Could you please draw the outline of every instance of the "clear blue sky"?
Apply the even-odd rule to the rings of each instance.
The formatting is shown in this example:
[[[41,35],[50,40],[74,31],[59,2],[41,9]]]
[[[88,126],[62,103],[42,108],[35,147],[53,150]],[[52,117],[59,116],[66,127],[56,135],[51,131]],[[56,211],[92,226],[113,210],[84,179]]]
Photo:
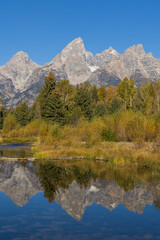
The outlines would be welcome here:
[[[93,54],[100,52],[111,46],[121,53],[127,48],[138,43],[142,43],[146,52],[152,52],[154,57],[160,58],[160,0],[75,0],[1,0],[0,5],[0,65],[5,64],[16,52],[21,50],[27,52],[32,59],[41,65],[48,62],[66,46],[69,42],[78,37],[83,38],[86,49],[93,52]]]

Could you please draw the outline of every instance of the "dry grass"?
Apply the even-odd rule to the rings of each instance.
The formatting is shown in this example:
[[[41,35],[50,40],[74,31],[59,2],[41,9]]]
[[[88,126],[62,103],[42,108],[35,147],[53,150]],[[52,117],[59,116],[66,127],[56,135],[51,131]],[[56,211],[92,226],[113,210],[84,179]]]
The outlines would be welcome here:
[[[128,165],[143,166],[150,167],[155,166],[156,168],[160,166],[160,148],[155,145],[156,144],[150,143],[145,143],[141,145],[133,143],[126,143],[122,142],[116,143],[104,143],[104,142],[96,146],[95,145],[88,147],[84,144],[80,144],[79,146],[67,146],[60,144],[54,148],[53,146],[39,146],[34,148],[35,152],[35,158],[49,159],[53,159],[65,157],[72,157],[73,159],[78,157],[88,159],[101,159],[105,160],[109,162],[113,165],[120,166]]]

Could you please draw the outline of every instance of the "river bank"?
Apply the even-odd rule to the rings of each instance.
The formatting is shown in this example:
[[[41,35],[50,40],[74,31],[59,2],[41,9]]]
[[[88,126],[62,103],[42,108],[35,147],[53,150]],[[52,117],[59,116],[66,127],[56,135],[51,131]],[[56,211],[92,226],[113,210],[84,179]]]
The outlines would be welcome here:
[[[45,160],[62,160],[60,161],[66,160],[70,161],[75,160],[89,160],[102,161],[107,162],[113,166],[133,166],[135,167],[140,166],[148,168],[153,168],[160,169],[160,145],[157,143],[143,143],[119,142],[103,142],[100,144],[88,146],[84,142],[76,146],[72,145],[67,147],[63,142],[57,145],[46,145],[40,144],[39,145],[37,141],[34,145],[28,145],[27,148],[25,144],[1,145],[0,148],[1,153],[0,160],[23,161],[31,160],[30,161],[40,160],[44,159]],[[23,145],[25,146],[23,150]]]
[[[39,145],[33,147],[34,155],[35,159],[54,159],[65,160],[80,159],[97,160],[101,160],[109,162],[113,165],[127,166],[125,165],[152,167],[160,168],[160,145],[157,143],[142,143],[144,144],[125,142],[101,142],[103,143],[92,146],[89,146],[84,143],[79,144],[81,145],[76,146],[70,145],[72,146],[67,146],[60,144],[55,146]]]

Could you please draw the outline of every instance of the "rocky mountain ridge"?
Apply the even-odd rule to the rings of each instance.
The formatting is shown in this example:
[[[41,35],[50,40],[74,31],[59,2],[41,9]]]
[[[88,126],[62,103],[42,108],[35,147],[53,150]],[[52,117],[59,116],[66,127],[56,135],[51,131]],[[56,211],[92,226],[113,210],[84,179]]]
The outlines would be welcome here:
[[[145,78],[149,78],[154,81],[160,78],[160,60],[153,57],[151,53],[145,53],[143,46],[141,44],[135,45],[127,49],[123,54],[119,54],[117,51],[110,47],[110,48],[94,56],[90,51],[86,51],[83,41],[80,37],[71,42],[64,48],[60,54],[59,54],[48,63],[41,66],[31,60],[27,54],[21,51],[14,55],[6,65],[0,67],[0,95],[3,99],[4,104],[8,107],[12,106],[14,107],[22,101],[25,101],[32,105],[34,100],[38,94],[44,82],[44,78],[50,71],[54,72],[58,81],[65,79],[69,79],[71,84],[75,85],[87,81],[89,81],[99,87],[103,85],[108,86],[109,84],[116,85],[125,77],[134,78],[138,86]]]

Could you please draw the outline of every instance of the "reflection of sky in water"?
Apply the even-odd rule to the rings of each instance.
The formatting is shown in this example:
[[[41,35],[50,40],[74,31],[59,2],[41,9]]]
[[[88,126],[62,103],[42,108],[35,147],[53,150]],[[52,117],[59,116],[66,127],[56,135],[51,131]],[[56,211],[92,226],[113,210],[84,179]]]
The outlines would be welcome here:
[[[84,215],[81,221],[77,221],[66,213],[55,201],[52,203],[48,203],[48,199],[44,198],[42,193],[38,193],[29,200],[28,204],[22,207],[17,207],[4,193],[0,193],[0,239],[65,239],[69,240],[76,239],[112,239],[116,240],[121,239],[160,239],[160,226],[159,222],[160,218],[160,213],[154,210],[153,206],[146,206],[143,214],[136,214],[129,211],[122,205],[120,205],[112,211],[106,209],[101,206],[94,203],[89,207],[86,208]]]

